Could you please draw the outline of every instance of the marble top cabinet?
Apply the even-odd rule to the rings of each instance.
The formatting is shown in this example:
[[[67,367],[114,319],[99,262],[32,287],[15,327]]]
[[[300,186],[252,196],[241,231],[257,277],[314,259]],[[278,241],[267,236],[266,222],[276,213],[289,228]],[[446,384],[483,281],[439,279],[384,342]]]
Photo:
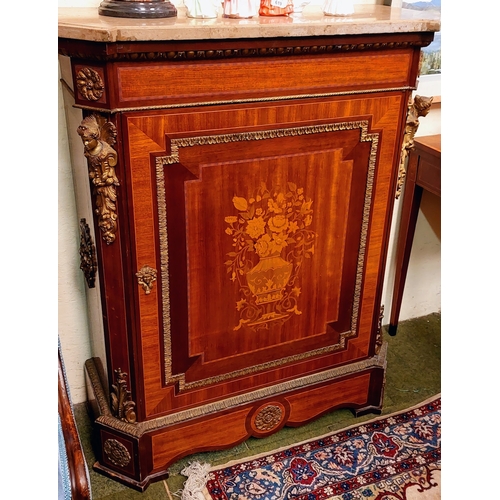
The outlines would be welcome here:
[[[431,42],[440,22],[416,12],[366,5],[349,18],[327,18],[314,9],[300,17],[196,20],[184,17],[147,21],[101,17],[92,9],[59,9],[59,55],[67,102],[68,124],[77,194],[89,210],[81,214],[84,270],[100,301],[89,308],[99,324],[93,331],[94,356],[86,362],[89,400],[94,413],[97,470],[142,492],[150,482],[167,476],[169,465],[193,452],[231,447],[252,436],[264,437],[286,426],[299,426],[335,408],[349,407],[357,414],[382,410],[387,348],[380,333],[383,276],[408,108],[417,82],[421,49]]]

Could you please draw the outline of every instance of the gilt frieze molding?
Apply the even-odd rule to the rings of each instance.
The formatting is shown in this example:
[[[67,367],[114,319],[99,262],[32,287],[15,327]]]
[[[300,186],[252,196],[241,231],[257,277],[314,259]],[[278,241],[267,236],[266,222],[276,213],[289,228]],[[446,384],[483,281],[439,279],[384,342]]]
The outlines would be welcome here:
[[[409,101],[406,124],[401,155],[396,192],[396,200],[400,197],[406,176],[406,164],[409,153],[414,147],[414,138],[419,126],[419,117],[425,117],[428,113],[432,104],[433,97],[424,97],[417,95],[415,95],[414,99]]]
[[[382,41],[378,42],[325,44],[309,45],[286,45],[277,47],[273,45],[251,48],[221,48],[194,50],[147,50],[124,53],[108,53],[103,52],[96,54],[93,50],[85,51],[78,49],[72,50],[60,46],[59,54],[81,59],[89,59],[97,61],[177,61],[245,58],[255,58],[285,56],[320,55],[345,52],[402,49],[417,47],[424,47],[430,44],[431,40],[409,40],[407,41]]]
[[[231,104],[238,104],[300,100],[315,98],[327,98],[341,96],[346,96],[387,93],[392,92],[398,92],[413,91],[417,88],[408,86],[390,87],[354,90],[321,93],[305,94],[280,95],[269,97],[247,98],[210,101],[200,101],[154,105],[122,107],[108,109],[87,104],[75,104],[74,107],[84,109],[90,112],[114,114],[120,112],[155,110],[185,108],[215,106]],[[69,86],[63,81],[64,86],[69,89]]]
[[[104,92],[104,83],[98,72],[91,68],[86,67],[79,70],[76,76],[76,87],[81,97],[90,101],[96,101],[100,99]]]
[[[112,147],[116,142],[117,131],[114,124],[99,115],[93,114],[83,119],[77,131],[80,136],[84,146],[84,154],[87,159],[90,179],[93,185],[95,200],[95,211],[98,216],[98,226],[102,233],[102,237],[108,245],[115,241],[117,228],[117,211],[116,204],[117,196],[116,187],[120,185],[114,169],[118,161],[117,152]]]

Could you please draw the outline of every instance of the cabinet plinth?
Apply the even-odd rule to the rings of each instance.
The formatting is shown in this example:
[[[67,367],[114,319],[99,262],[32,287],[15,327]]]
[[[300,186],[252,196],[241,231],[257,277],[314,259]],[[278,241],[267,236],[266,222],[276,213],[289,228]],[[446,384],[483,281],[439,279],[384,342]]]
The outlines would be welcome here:
[[[104,42],[59,39],[61,59],[68,61],[66,78],[74,93],[73,111],[82,113],[77,137],[88,165],[88,193],[92,203],[106,356],[86,361],[89,399],[95,415],[97,470],[142,492],[151,481],[167,476],[169,465],[191,453],[234,446],[251,436],[264,437],[286,426],[299,426],[335,408],[349,407],[357,414],[382,410],[387,345],[381,340],[381,292],[394,196],[408,103],[417,78],[421,47],[432,41],[432,32],[235,40]]]

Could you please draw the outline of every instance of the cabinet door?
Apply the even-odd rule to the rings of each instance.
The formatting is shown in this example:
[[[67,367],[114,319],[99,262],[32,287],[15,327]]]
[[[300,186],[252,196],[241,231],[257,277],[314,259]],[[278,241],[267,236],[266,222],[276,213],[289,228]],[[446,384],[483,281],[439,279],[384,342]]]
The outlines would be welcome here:
[[[123,114],[121,124],[124,136],[126,188],[132,246],[132,273],[148,266],[157,270],[157,281],[147,294],[140,285],[127,299],[134,312],[133,334],[143,375],[138,382],[144,398],[144,417],[151,418],[236,395],[252,400],[260,389],[276,394],[295,384],[307,384],[328,370],[373,356],[380,308],[381,269],[383,265],[402,118],[405,113],[407,95],[403,92],[387,92],[378,94],[247,104],[199,107]]]

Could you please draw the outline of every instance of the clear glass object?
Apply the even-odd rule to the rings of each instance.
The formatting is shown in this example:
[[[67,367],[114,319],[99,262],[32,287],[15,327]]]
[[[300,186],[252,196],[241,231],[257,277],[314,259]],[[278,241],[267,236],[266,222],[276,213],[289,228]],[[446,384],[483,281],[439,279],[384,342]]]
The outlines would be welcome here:
[[[325,0],[323,6],[323,12],[325,15],[336,16],[346,16],[354,14],[354,0]]]
[[[258,16],[259,0],[223,0],[223,17],[232,18],[246,19]]]
[[[293,14],[301,14],[303,11],[304,7],[311,3],[311,0],[294,0],[293,5]]]
[[[184,0],[184,4],[187,10],[187,17],[192,18],[199,18],[204,19],[217,18],[220,5],[219,0]]]

